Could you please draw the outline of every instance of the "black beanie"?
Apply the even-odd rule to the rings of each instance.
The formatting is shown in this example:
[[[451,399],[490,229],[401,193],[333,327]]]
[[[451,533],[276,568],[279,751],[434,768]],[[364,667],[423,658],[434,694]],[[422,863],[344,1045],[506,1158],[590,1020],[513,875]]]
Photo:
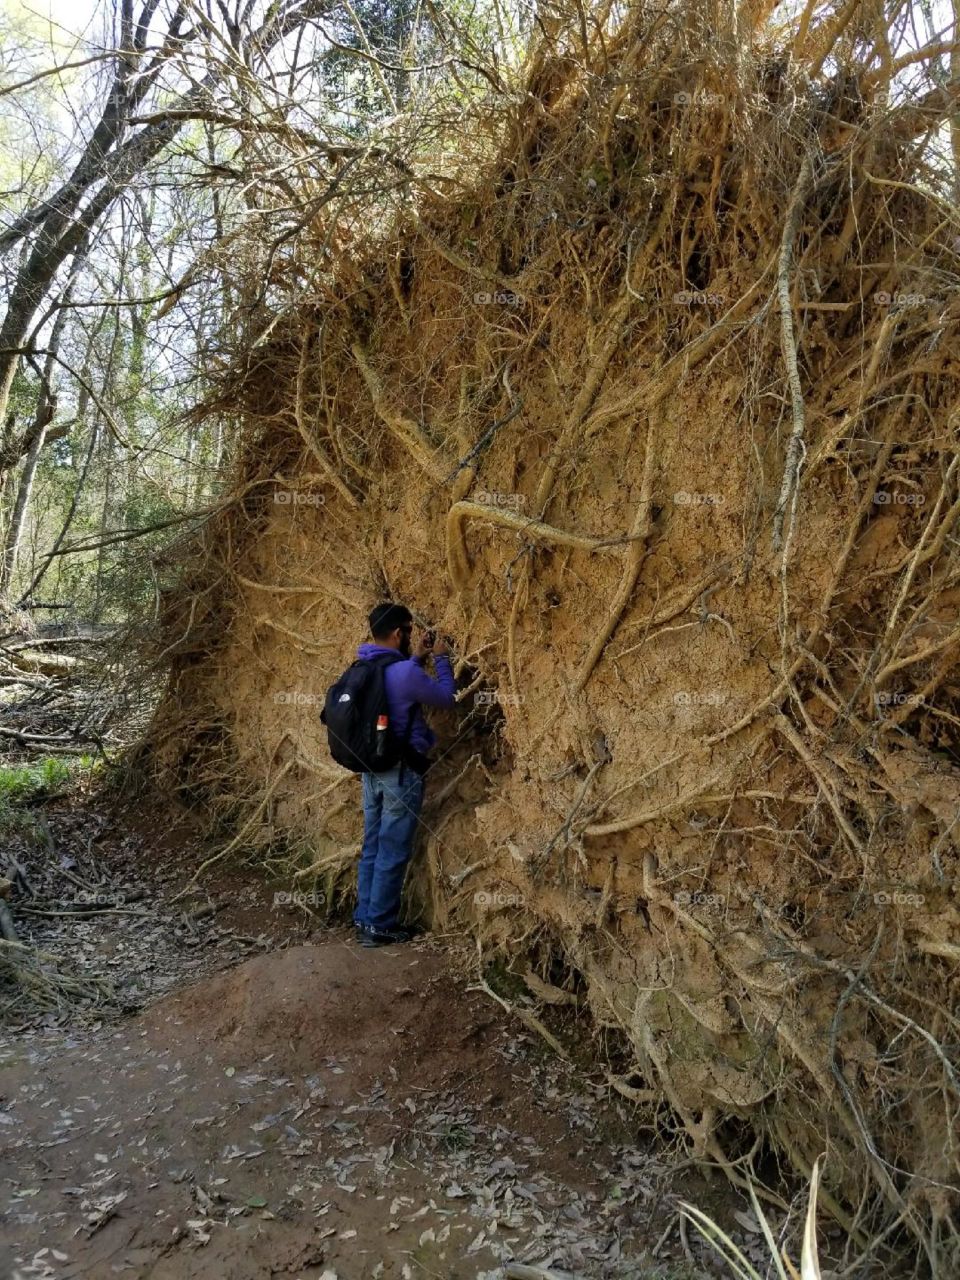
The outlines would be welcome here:
[[[388,602],[376,606],[370,613],[368,618],[371,634],[375,639],[387,636],[392,631],[413,621],[411,612],[404,605]]]

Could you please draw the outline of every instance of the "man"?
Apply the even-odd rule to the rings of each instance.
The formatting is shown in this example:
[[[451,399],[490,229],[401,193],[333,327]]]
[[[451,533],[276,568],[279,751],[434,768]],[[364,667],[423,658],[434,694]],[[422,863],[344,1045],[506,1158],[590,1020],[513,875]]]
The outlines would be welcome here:
[[[409,940],[414,931],[399,925],[398,920],[405,871],[412,856],[424,791],[424,776],[430,763],[427,754],[437,740],[424,719],[421,706],[452,707],[455,702],[455,682],[446,642],[429,634],[420,635],[412,647],[413,618],[406,606],[387,602],[376,607],[368,616],[373,643],[360,644],[356,657],[363,660],[399,651],[405,660],[392,661],[383,672],[390,722],[405,745],[400,764],[385,772],[362,774],[364,833],[358,873],[358,897],[354,918],[361,944],[369,948]],[[431,652],[435,660],[436,680],[428,675],[423,666]]]

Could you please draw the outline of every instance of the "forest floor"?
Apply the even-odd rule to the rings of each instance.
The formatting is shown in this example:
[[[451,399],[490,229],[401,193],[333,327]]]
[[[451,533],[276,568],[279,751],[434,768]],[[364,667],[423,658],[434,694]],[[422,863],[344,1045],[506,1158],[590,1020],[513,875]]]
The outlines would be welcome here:
[[[761,1257],[755,1224],[718,1174],[711,1181],[650,1132],[578,1049],[576,1018],[554,1027],[571,1051],[567,1062],[470,981],[468,957],[456,940],[429,937],[406,946],[364,951],[345,928],[330,928],[280,900],[259,872],[217,868],[198,888],[189,878],[204,856],[196,833],[145,811],[107,818],[95,802],[71,797],[44,806],[42,851],[20,853],[33,896],[14,905],[21,939],[55,953],[72,972],[109,977],[119,998],[112,1005],[70,1002],[44,1012],[14,1004],[0,1045],[0,1277],[189,1280],[500,1279],[509,1260],[544,1266],[562,1277],[702,1277],[728,1274],[691,1231],[681,1234],[676,1202],[687,1199],[717,1216],[750,1251]]]

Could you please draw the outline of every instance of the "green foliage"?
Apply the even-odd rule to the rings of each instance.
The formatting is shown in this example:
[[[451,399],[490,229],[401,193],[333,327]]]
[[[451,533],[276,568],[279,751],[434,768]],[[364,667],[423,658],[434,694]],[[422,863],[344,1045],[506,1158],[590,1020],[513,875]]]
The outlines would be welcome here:
[[[70,767],[59,758],[47,757],[30,764],[0,766],[0,838],[8,839],[17,834],[30,837],[34,830],[34,819],[27,806],[39,799],[59,792],[71,777]]]
[[[18,368],[12,383],[8,411],[12,413],[20,426],[24,425],[35,416],[39,394],[39,384],[25,376],[23,370]]]
[[[71,770],[63,760],[55,757],[47,757],[33,763],[0,767],[0,808],[26,802],[57,790],[70,779]]]

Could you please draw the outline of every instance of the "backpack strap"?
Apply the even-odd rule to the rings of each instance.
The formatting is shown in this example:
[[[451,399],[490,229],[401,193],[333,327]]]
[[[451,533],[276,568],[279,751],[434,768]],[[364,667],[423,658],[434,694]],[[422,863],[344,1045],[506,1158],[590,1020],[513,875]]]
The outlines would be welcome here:
[[[401,741],[400,768],[398,779],[398,784],[403,786],[404,770],[406,762],[406,756],[409,744],[417,703],[411,702],[405,733]]]
[[[385,666],[392,665],[395,661],[405,660],[402,654],[397,652],[390,654],[378,654],[373,657],[355,660],[353,665],[357,665],[364,662],[375,663]]]
[[[408,748],[417,706],[416,702],[411,702],[406,728],[401,740],[400,769],[397,782],[402,786],[406,761],[405,758]],[[406,660],[401,653],[396,652],[392,654],[378,654],[371,658],[355,660],[359,662],[364,661],[378,663],[386,668],[397,661]]]

